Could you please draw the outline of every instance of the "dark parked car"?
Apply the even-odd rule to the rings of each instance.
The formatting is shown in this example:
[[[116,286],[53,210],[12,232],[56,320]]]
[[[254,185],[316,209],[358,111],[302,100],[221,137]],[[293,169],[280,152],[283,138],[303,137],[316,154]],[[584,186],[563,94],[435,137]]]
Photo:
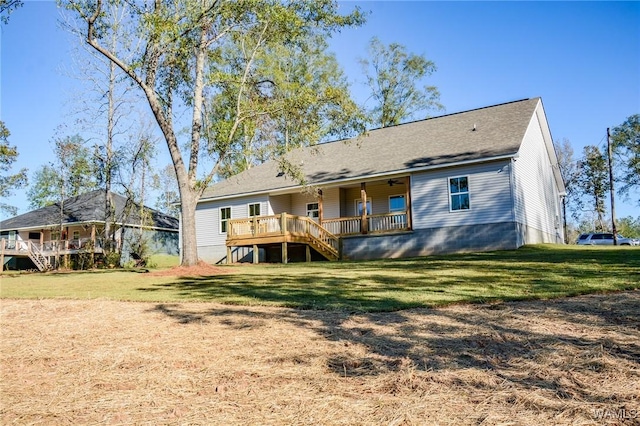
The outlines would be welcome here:
[[[587,233],[581,234],[575,244],[582,245],[613,245],[614,242],[612,233]],[[618,235],[617,240],[618,245],[636,246],[640,244],[639,240],[626,238]]]

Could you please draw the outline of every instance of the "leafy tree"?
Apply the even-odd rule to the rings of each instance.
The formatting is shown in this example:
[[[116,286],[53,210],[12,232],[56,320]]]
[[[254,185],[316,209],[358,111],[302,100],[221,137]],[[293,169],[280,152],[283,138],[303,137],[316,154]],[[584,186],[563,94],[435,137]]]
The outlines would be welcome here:
[[[563,199],[563,215],[565,238],[565,242],[569,241],[570,237],[567,225],[567,210],[571,211],[575,218],[577,214],[576,205],[576,181],[578,178],[577,162],[573,158],[574,152],[569,140],[565,138],[562,142],[556,140],[554,143],[559,169],[564,182],[566,195]]]
[[[616,224],[617,230],[619,234],[625,237],[630,238],[640,238],[640,215],[635,219],[631,216],[621,218],[617,219]]]
[[[597,230],[601,231],[605,229],[604,216],[606,211],[605,202],[609,186],[609,182],[607,161],[605,157],[597,146],[584,146],[583,157],[578,164],[577,177],[575,181],[576,189],[580,197],[578,200],[579,206],[584,210],[590,211],[596,214],[595,226]]]
[[[158,1],[141,5],[132,2],[128,28],[120,28],[125,33],[137,35],[139,43],[125,51],[111,48],[105,38],[111,21],[108,16],[107,0],[83,1],[69,0],[65,3],[85,25],[87,43],[119,67],[144,94],[169,150],[177,177],[181,203],[182,231],[182,265],[194,265],[198,262],[195,221],[195,207],[202,193],[223,166],[225,160],[234,150],[238,132],[246,125],[251,127],[258,117],[272,114],[271,101],[276,95],[272,76],[257,73],[261,55],[271,47],[281,45],[300,46],[311,36],[328,36],[343,27],[361,24],[364,20],[358,9],[347,15],[339,15],[337,2],[329,0],[282,2],[275,0],[241,0],[229,2],[215,0],[162,2]],[[184,128],[183,123],[173,121],[177,118],[190,116],[188,142],[184,153],[178,140],[178,129]],[[231,105],[223,115],[208,115],[206,109],[227,102]],[[197,169],[204,156],[212,164],[203,174]],[[291,101],[308,102],[304,98]]]
[[[54,153],[56,158],[55,163],[49,163],[39,168],[34,174],[31,185],[27,192],[30,202],[30,207],[34,209],[60,202],[66,198],[79,195],[97,188],[96,171],[92,162],[89,149],[85,147],[85,141],[78,135],[60,138],[55,141]]]
[[[406,52],[406,47],[397,43],[392,43],[386,46],[379,39],[374,37],[370,42],[368,51],[370,59],[359,59],[373,98],[376,103],[370,111],[373,126],[385,127],[399,124],[404,121],[412,119],[419,113],[426,117],[430,109],[442,109],[439,99],[440,95],[438,89],[434,86],[420,86],[421,82],[437,70],[435,64],[423,55],[418,55]]]
[[[315,35],[302,40],[297,45],[277,44],[264,49],[256,55],[254,74],[263,77],[264,83],[254,86],[253,90],[247,90],[236,84],[227,84],[220,96],[216,98],[210,109],[212,117],[230,116],[236,106],[235,99],[240,99],[244,109],[261,109],[264,113],[245,120],[236,133],[230,154],[223,162],[219,175],[225,178],[272,158],[282,159],[281,155],[291,149],[329,139],[345,138],[365,131],[365,117],[363,112],[351,98],[347,81],[334,55],[327,53],[328,44],[322,37]],[[222,136],[226,130],[220,127],[220,122],[213,119],[213,131]],[[236,51],[240,46],[230,45],[231,52]],[[246,94],[239,96],[241,89]]]
[[[156,209],[164,213],[174,217],[178,217],[180,211],[178,205],[175,204],[179,202],[179,196],[176,175],[172,164],[168,164],[153,176],[153,188],[161,192],[155,204]]]
[[[9,145],[8,139],[10,135],[9,130],[5,126],[4,122],[0,121],[0,200],[3,200],[13,195],[14,191],[27,184],[27,169],[24,168],[16,173],[12,174],[10,172],[13,163],[17,160],[18,154],[16,147]],[[0,210],[5,212],[12,216],[17,214],[17,208],[0,201]]]
[[[618,179],[622,184],[619,193],[628,195],[633,190],[640,189],[640,114],[636,114],[627,118],[623,124],[614,128],[611,135],[612,145],[615,154],[622,162],[622,169],[619,170]],[[640,206],[640,198],[637,201]]]
[[[19,7],[23,5],[23,0],[0,0],[0,22],[7,24],[9,20],[9,16],[11,12],[12,12]]]

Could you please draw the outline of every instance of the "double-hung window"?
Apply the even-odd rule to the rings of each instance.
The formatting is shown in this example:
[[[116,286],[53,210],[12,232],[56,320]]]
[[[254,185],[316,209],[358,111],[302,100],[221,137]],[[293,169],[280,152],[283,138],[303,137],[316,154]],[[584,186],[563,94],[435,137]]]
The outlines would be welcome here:
[[[231,217],[231,207],[222,207],[219,211],[219,225],[220,233],[226,233],[228,230],[228,222]]]
[[[449,178],[450,211],[470,210],[469,182],[467,176],[463,176],[461,177],[455,177]]]
[[[260,205],[260,203],[252,203],[254,204],[249,204],[249,217],[260,216],[261,212]]]
[[[319,203],[315,202],[316,203],[307,203],[306,206],[306,216],[312,219],[317,221],[319,217]]]
[[[357,216],[361,216],[363,212],[363,204],[361,199],[357,199],[359,200],[356,200],[356,214]],[[369,198],[367,198],[366,203],[366,212],[367,216],[372,214],[372,210],[371,208],[372,204],[372,200]]]

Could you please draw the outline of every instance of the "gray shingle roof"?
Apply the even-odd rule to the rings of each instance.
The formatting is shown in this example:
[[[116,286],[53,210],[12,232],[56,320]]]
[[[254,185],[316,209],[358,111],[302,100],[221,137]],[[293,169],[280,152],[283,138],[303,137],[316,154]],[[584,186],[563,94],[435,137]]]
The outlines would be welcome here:
[[[105,216],[105,190],[96,190],[64,200],[62,222],[64,224],[100,222],[104,222]],[[5,230],[44,227],[60,223],[60,202],[55,204],[28,212],[0,222],[0,229]],[[116,223],[140,225],[140,216],[137,208],[133,208],[130,212],[125,213],[126,198],[113,192]],[[150,214],[154,227],[159,228],[178,230],[178,220],[155,210],[145,207]]]
[[[541,98],[532,98],[428,119],[370,131],[366,135],[347,141],[337,141],[294,150],[286,156],[292,164],[301,165],[308,184],[326,183],[331,181],[402,172],[417,168],[444,166],[448,164],[516,154],[519,149],[525,133]],[[265,192],[299,186],[298,182],[280,173],[278,161],[269,161],[224,181],[214,184],[205,190],[201,199],[235,196],[248,193]]]

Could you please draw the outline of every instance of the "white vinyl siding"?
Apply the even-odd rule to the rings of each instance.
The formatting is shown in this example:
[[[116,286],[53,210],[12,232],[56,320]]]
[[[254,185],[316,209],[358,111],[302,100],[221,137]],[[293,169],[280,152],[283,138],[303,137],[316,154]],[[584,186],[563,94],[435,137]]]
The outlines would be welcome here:
[[[332,188],[327,188],[323,189],[322,201],[323,203],[323,219],[327,219],[336,218],[340,217],[340,189],[336,187]]]
[[[369,183],[366,185],[367,199],[372,201],[372,214],[380,214],[389,212],[389,196],[405,192],[405,184],[390,186],[385,182],[375,184]],[[343,198],[346,202],[343,206],[342,216],[357,216],[355,200],[360,200],[360,186],[349,188],[343,191]]]
[[[291,194],[285,194],[283,195],[269,196],[268,215],[272,215],[279,214],[283,212],[291,213]]]
[[[525,134],[518,157],[513,164],[513,186],[516,221],[524,225],[541,231],[552,236],[562,234],[561,223],[561,207],[550,158],[544,139],[541,124],[536,114],[534,114]],[[552,242],[528,240],[524,243],[543,242]]]
[[[267,195],[250,197],[198,203],[196,210],[196,237],[198,247],[213,246],[224,246],[227,234],[219,232],[220,222],[220,207],[231,207],[231,219],[248,218],[248,204],[261,203],[261,212],[267,211]]]
[[[412,209],[412,221],[414,229],[424,229],[441,227],[492,223],[513,221],[510,181],[510,161],[497,161],[493,162],[448,169],[438,170],[414,174],[411,179]],[[468,176],[469,192],[472,198],[472,210],[450,211],[449,189],[449,177]]]

